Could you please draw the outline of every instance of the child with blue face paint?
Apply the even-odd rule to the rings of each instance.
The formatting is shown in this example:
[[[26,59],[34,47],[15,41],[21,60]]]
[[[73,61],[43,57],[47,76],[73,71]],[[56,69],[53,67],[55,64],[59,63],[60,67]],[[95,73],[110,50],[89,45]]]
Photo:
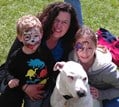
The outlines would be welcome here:
[[[119,72],[116,65],[112,62],[112,57],[108,50],[104,50],[98,47],[96,34],[95,34],[93,30],[86,26],[82,26],[77,32],[75,36],[74,50],[70,53],[69,58],[69,60],[72,60],[77,62],[81,64],[84,68],[87,74],[89,79],[89,83],[91,87],[90,90],[92,94],[94,99],[105,102],[103,106],[104,107],[112,107],[112,104],[115,104],[114,105],[114,107],[119,107],[119,103],[118,100],[114,103],[113,100],[118,99],[119,97]],[[111,104],[111,100],[112,102]],[[110,104],[109,102],[110,101]]]
[[[48,71],[49,70],[48,66],[47,66],[51,59],[49,58],[47,53],[40,48],[40,45],[43,34],[43,31],[41,23],[39,20],[39,19],[32,15],[24,15],[26,16],[22,16],[17,22],[17,37],[23,44],[23,46],[22,47],[17,49],[10,57],[7,64],[4,66],[6,66],[6,70],[10,72],[9,73],[19,80],[19,83],[17,87],[13,88],[7,87],[4,92],[0,97],[0,105],[4,106],[2,107],[7,107],[10,105],[13,107],[21,107],[23,99],[25,100],[25,105],[23,106],[32,107],[39,107],[42,105],[43,99],[35,100],[37,99],[27,96],[24,92],[28,91],[27,88],[29,84],[36,85],[37,85],[37,91],[42,85],[43,91],[47,89]],[[48,93],[45,93],[44,96],[45,99],[45,95]]]

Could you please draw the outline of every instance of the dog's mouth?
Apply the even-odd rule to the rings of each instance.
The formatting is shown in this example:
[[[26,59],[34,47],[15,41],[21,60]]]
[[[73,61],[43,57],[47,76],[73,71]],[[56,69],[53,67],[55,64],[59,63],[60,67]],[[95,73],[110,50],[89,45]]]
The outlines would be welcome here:
[[[86,92],[84,91],[77,91],[77,95],[79,98],[84,97],[86,96]],[[74,97],[70,95],[63,95],[63,97],[67,100],[71,99],[72,98]]]
[[[72,97],[73,99],[73,96],[67,95],[63,95],[63,97],[67,100],[71,99]]]

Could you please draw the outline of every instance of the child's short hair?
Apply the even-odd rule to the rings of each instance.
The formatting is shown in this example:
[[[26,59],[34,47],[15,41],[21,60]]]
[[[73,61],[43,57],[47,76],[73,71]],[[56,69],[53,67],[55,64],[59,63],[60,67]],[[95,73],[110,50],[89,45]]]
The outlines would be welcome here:
[[[24,15],[26,16],[22,16],[22,17],[18,19],[16,27],[17,32],[17,36],[18,34],[20,36],[24,34],[24,32],[26,32],[34,27],[36,27],[41,31],[39,32],[43,33],[42,25],[40,21],[36,16],[32,15]]]
[[[79,29],[76,33],[75,38],[75,42],[79,39],[85,36],[89,37],[95,44],[96,46],[97,44],[97,37],[95,32],[89,27],[85,25],[84,25],[80,28]]]

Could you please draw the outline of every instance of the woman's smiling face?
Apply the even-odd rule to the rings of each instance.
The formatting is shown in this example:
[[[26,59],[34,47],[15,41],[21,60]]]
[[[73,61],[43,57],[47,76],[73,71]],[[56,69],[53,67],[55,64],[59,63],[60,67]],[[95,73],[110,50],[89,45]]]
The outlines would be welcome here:
[[[60,38],[65,35],[68,30],[70,26],[70,22],[71,18],[70,14],[67,12],[65,12],[61,11],[62,12],[59,12],[58,16],[55,18],[54,23],[52,29],[53,33],[52,36],[56,38]]]

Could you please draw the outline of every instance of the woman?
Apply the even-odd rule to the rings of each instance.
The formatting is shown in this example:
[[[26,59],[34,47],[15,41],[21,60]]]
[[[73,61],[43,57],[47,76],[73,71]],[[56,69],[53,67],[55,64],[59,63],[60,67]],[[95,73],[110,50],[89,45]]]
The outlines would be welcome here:
[[[70,4],[62,2],[57,2],[53,3],[48,6],[43,10],[42,14],[38,14],[37,16],[42,23],[43,27],[43,32],[44,32],[42,41],[41,46],[43,48],[44,48],[46,52],[50,54],[50,55],[53,59],[49,64],[51,65],[51,69],[52,69],[52,67],[56,61],[60,61],[62,60],[66,61],[68,59],[68,55],[69,53],[72,49],[72,45],[74,38],[74,36],[79,27],[78,22],[76,16],[75,10],[74,9]],[[35,99],[43,98],[42,94],[45,93],[42,89],[43,88],[41,84],[41,87],[40,87],[36,85],[28,85],[28,86],[25,90],[25,92],[30,98],[34,100]],[[47,96],[47,99],[44,99],[44,103],[42,107],[48,107],[49,105],[49,99],[55,84],[55,80],[57,76],[58,72],[55,75],[52,71],[48,73],[52,74],[51,75],[51,77],[49,79],[49,85],[48,89],[49,93]],[[18,49],[19,46],[20,48],[22,44],[16,39],[13,45],[12,46],[11,50],[8,56],[9,59],[10,54],[13,53],[14,50]],[[7,64],[7,61],[6,62]]]

